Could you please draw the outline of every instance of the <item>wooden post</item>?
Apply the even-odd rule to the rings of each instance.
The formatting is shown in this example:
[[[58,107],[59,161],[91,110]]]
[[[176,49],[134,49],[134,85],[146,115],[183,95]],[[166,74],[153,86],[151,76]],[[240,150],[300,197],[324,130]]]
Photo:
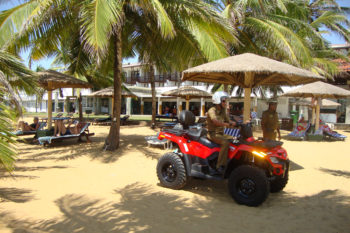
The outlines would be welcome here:
[[[177,97],[177,116],[179,116],[181,111],[182,111],[182,105],[181,98],[179,97]]]
[[[205,99],[203,98],[201,98],[201,112],[200,116],[204,116],[205,114]]]
[[[178,107],[179,114],[183,109],[182,108],[182,102],[180,100],[180,103]]]
[[[162,115],[162,101],[160,97],[158,97],[158,115]]]
[[[140,114],[143,115],[144,113],[144,102],[142,97],[141,96],[140,105],[141,105],[140,108]]]
[[[190,97],[186,96],[186,110],[189,110],[189,98]]]
[[[253,81],[253,75],[251,72],[247,72],[245,73],[245,77],[244,84],[245,82],[244,95],[244,104],[243,121],[244,123],[249,120],[250,120],[250,105],[251,103],[250,98],[251,92],[251,88]]]
[[[315,131],[319,129],[320,113],[321,98],[319,97],[317,98],[316,113],[316,118],[315,127]]]
[[[47,107],[48,111],[48,129],[51,129],[52,127],[52,84],[50,81],[48,84],[48,109]]]

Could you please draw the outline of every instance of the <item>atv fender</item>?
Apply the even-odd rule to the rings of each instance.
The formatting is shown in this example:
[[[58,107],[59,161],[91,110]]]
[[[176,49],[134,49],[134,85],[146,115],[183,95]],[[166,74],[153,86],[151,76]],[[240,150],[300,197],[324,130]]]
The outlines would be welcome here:
[[[191,176],[191,170],[192,164],[190,155],[186,154],[183,154],[183,160],[185,167],[186,172],[188,176]]]

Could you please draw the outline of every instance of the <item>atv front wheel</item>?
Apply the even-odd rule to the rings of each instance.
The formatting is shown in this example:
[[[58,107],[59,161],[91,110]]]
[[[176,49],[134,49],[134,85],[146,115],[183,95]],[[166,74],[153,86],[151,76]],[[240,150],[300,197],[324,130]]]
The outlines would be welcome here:
[[[284,176],[285,177],[278,176],[273,180],[270,181],[270,190],[272,193],[279,192],[282,190],[283,190],[287,183],[289,178],[289,168],[286,168],[286,170]]]
[[[249,206],[257,206],[264,202],[268,196],[270,192],[270,185],[268,180],[263,170],[259,168],[247,165],[242,165],[231,172],[228,182],[228,188],[231,195],[234,200],[239,204],[243,204]]]
[[[186,184],[187,178],[185,167],[183,162],[179,156],[177,154],[173,153],[166,153],[158,160],[157,169],[157,175],[160,182],[163,186],[174,189],[179,189],[183,188]]]

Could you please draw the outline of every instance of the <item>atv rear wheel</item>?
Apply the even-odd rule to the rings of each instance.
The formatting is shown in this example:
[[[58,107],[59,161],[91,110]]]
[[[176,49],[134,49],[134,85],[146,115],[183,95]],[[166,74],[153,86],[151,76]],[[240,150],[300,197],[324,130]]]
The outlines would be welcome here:
[[[284,176],[284,177],[279,176],[275,178],[276,179],[270,181],[270,190],[272,193],[279,192],[284,189],[284,188],[288,182],[289,176],[289,168],[286,168],[286,170]]]
[[[158,160],[157,169],[157,175],[160,182],[163,186],[174,189],[179,189],[183,188],[186,184],[187,178],[185,167],[183,162],[179,156],[177,154],[173,153],[166,153]]]
[[[228,188],[231,196],[238,204],[242,204],[250,206],[257,206],[264,202],[268,196],[270,191],[270,185],[268,180],[263,170],[259,168],[248,165],[242,165],[231,172],[228,182]]]

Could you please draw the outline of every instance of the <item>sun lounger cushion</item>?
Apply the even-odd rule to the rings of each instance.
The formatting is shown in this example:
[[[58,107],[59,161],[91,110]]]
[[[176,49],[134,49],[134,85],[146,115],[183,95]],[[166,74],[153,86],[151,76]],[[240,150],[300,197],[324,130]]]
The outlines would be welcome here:
[[[65,139],[78,137],[81,136],[88,127],[91,124],[87,122],[81,130],[79,134],[72,134],[60,136],[50,136],[42,137],[38,138],[39,143],[42,145],[46,144],[44,143],[51,144],[53,140],[61,139]]]

